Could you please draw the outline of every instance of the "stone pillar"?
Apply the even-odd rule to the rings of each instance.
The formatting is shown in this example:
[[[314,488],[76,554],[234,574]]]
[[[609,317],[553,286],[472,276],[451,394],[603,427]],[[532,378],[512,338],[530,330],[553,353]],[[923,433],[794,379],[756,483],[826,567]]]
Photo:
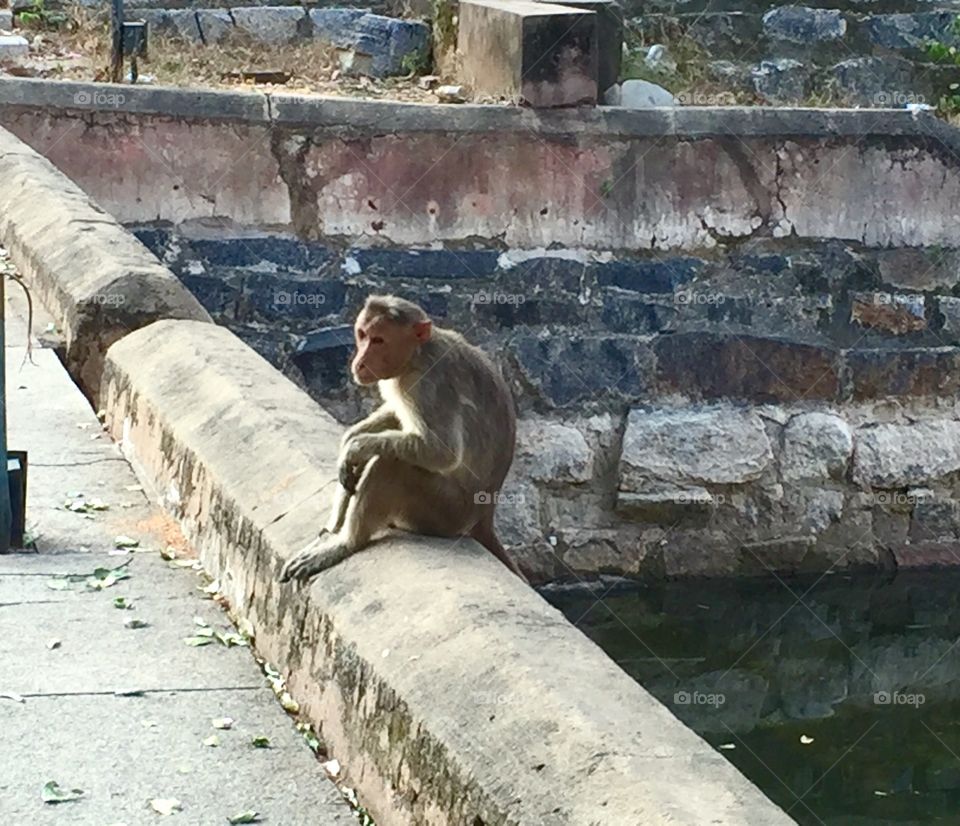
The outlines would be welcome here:
[[[554,107],[597,104],[598,89],[597,13],[549,3],[526,0],[462,0],[459,7],[458,51],[461,61],[463,79],[477,93],[512,98],[534,107]]]
[[[598,86],[600,98],[612,86],[619,82],[622,62],[624,21],[622,5],[616,0],[557,0],[559,5],[595,12],[597,16]]]

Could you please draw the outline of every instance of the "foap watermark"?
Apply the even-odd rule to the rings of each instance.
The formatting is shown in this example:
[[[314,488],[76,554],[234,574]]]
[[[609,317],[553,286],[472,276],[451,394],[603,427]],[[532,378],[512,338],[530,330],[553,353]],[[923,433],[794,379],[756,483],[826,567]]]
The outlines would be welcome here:
[[[472,295],[471,300],[473,304],[488,305],[520,305],[524,303],[526,299],[524,295],[519,293],[507,293],[496,291],[484,291],[482,290]]]
[[[325,304],[326,300],[326,296],[321,293],[302,293],[298,291],[289,292],[287,291],[277,291],[274,295],[274,304],[282,306],[319,306]]]
[[[874,705],[912,706],[917,708],[925,703],[925,695],[920,693],[913,693],[880,691],[873,694]]]
[[[474,691],[467,694],[467,699],[475,705],[480,706],[502,706],[510,704],[514,701],[510,695],[499,693],[492,691]]]
[[[102,306],[120,306],[126,303],[125,295],[121,294],[104,294],[98,293],[91,296],[91,302]]]
[[[124,106],[126,98],[124,94],[112,91],[108,92],[97,90],[82,90],[75,93],[73,97],[74,104],[78,106],[102,108],[118,108]]]
[[[691,90],[684,90],[677,93],[676,97],[681,105],[690,106],[733,106],[738,104],[735,95],[730,92],[722,92],[708,93]]]
[[[705,292],[699,292],[691,290],[682,290],[674,293],[674,303],[677,305],[722,305],[726,299],[725,295],[721,293]]]
[[[897,491],[891,490],[889,491],[878,491],[872,494],[873,501],[875,505],[891,508],[910,508],[916,505],[931,501],[935,498],[931,492],[923,490]]]
[[[674,695],[673,700],[675,705],[682,705],[707,706],[718,708],[726,703],[726,699],[724,693],[713,693],[697,691],[677,691]]]
[[[492,504],[500,505],[503,504],[523,504],[525,500],[523,494],[517,493],[513,493],[482,491],[477,491],[474,496],[474,502],[479,505]]]
[[[873,96],[873,105],[883,107],[902,107],[910,105],[923,105],[927,104],[927,100],[924,95],[911,92],[905,92],[901,90],[880,90]]]

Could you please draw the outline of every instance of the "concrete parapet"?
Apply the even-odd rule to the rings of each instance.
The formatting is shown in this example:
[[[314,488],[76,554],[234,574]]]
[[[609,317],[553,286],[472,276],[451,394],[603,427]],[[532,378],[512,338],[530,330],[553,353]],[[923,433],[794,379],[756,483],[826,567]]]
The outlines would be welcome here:
[[[61,323],[66,341],[66,361],[69,370],[90,398],[97,400],[104,355],[109,346],[127,333],[163,317],[210,321],[210,317],[194,296],[147,249],[50,162],[5,130],[0,129],[0,241],[8,250],[18,269]]]
[[[792,822],[698,736],[684,726],[532,590],[524,586],[475,543],[395,537],[387,539],[300,588],[276,583],[276,571],[310,537],[324,518],[321,494],[333,481],[340,428],[316,404],[225,329],[191,322],[163,321],[125,337],[109,350],[104,376],[106,424],[176,514],[233,607],[252,622],[259,652],[287,674],[289,687],[380,824],[466,824],[716,824],[771,826]]]

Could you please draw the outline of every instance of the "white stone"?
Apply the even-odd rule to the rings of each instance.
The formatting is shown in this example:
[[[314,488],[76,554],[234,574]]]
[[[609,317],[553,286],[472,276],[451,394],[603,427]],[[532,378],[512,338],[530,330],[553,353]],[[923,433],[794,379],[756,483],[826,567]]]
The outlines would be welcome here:
[[[632,109],[641,109],[676,106],[677,102],[672,93],[662,87],[647,81],[632,79],[611,87],[604,93],[604,104],[612,106],[619,106]]]
[[[952,420],[934,420],[905,424],[883,424],[873,427],[864,427],[856,430],[853,472],[854,481],[862,487],[888,489],[921,485],[960,471],[960,422]]]
[[[853,437],[851,429],[845,420],[832,414],[814,412],[797,415],[789,421],[784,431],[784,451],[782,463],[783,478],[787,481],[827,479],[831,477],[842,478],[853,450]]]
[[[741,484],[757,480],[773,461],[771,445],[761,419],[753,412],[721,406],[702,410],[633,410],[629,413],[620,464],[620,489],[624,491],[650,492],[664,485]]]
[[[27,40],[21,36],[17,35],[0,35],[0,58],[8,58],[24,56],[29,54],[29,44]]]

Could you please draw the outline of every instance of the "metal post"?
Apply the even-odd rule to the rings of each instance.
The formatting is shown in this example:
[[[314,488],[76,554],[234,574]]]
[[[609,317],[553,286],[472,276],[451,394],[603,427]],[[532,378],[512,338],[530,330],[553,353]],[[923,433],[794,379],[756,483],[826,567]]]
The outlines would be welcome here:
[[[2,477],[0,477],[0,554],[9,552],[11,545],[12,513],[10,494],[7,445],[6,406],[7,398],[5,380],[5,278],[0,272],[0,468],[2,468]]]
[[[112,35],[111,65],[110,76],[111,82],[120,83],[123,79],[123,23],[124,17],[123,0],[112,0],[111,13]]]

